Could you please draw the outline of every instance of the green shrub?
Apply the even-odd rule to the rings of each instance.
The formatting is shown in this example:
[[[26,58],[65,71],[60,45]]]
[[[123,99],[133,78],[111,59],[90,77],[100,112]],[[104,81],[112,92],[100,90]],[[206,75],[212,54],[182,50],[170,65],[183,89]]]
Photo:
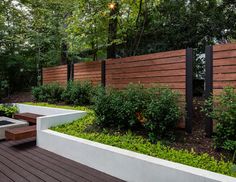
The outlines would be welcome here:
[[[80,105],[91,105],[92,103],[92,99],[95,93],[95,86],[94,88],[91,82],[69,82],[67,86],[62,95],[62,100],[66,102],[67,104]]]
[[[112,127],[116,129],[131,129],[138,126],[144,125],[149,133],[150,140],[156,140],[158,136],[162,137],[165,136],[169,136],[166,134],[171,134],[177,123],[179,119],[180,115],[180,110],[178,106],[178,95],[169,89],[167,88],[155,88],[147,89],[140,85],[129,85],[126,89],[122,90],[116,90],[112,89],[104,90],[100,90],[95,102],[95,112],[97,119],[97,124],[103,127]]]
[[[230,87],[226,87],[220,96],[212,98],[207,101],[206,101],[204,110],[207,114],[208,116],[217,121],[216,129],[214,137],[215,144],[217,148],[223,148],[227,150],[235,151],[236,149],[236,91],[234,88]],[[213,110],[211,109],[213,106]]]
[[[118,129],[131,129],[142,124],[143,120],[142,113],[150,99],[149,93],[147,88],[146,90],[142,85],[134,85],[130,84],[126,89],[122,90],[117,90],[109,88],[105,90],[101,89],[95,100],[95,111],[97,118],[97,124],[98,124],[104,127],[112,127]]]
[[[32,94],[35,100],[35,101],[40,102],[56,103],[61,101],[61,97],[64,90],[64,88],[57,83],[51,83],[53,84],[48,84],[36,87],[35,86],[32,90]]]
[[[95,104],[94,107],[97,118],[96,123],[101,126],[104,127],[108,127],[119,128],[117,129],[128,127],[128,124],[127,119],[129,116],[129,114],[127,110],[124,106],[124,102],[123,96],[121,91],[112,89],[108,89],[106,90],[101,88],[98,92],[98,94],[95,100]]]
[[[159,88],[154,90],[156,94],[152,94],[152,98],[150,102],[147,105],[147,107],[144,113],[144,117],[145,117],[147,121],[145,124],[145,126],[149,132],[149,138],[153,141],[155,141],[157,137],[171,137],[173,136],[173,132],[179,120],[181,114],[180,109],[178,105],[178,94],[167,88]]]
[[[0,107],[0,116],[12,117],[12,115],[18,112],[18,108],[16,106],[9,104],[1,104]]]

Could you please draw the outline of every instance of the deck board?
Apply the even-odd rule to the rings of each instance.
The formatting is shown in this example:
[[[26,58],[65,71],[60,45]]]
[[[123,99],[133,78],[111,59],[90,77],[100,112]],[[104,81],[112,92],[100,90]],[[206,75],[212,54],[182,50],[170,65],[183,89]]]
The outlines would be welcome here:
[[[91,168],[70,160],[63,157],[42,149],[35,146],[35,139],[26,139],[28,140],[16,141],[0,141],[0,176],[1,182],[23,182],[27,181],[40,182],[73,182],[101,182],[105,181],[110,182],[121,182],[122,180],[116,178]]]

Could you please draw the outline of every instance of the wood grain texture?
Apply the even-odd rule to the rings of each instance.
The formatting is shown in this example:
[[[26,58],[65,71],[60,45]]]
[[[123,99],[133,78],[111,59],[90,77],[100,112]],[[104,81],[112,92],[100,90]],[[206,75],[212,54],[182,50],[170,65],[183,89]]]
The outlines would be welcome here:
[[[83,63],[78,63],[74,65],[74,81],[91,81],[94,85],[102,83],[101,82],[101,61],[97,61],[93,62]]]
[[[222,45],[217,45],[213,46],[213,95],[219,95],[224,87],[231,86],[236,88],[236,44],[224,44]]]
[[[148,55],[130,57],[126,58],[114,59],[106,61],[106,82],[108,86],[113,87],[119,89],[125,88],[129,83],[138,84],[136,83],[144,84],[145,87],[151,87],[155,85],[160,85],[167,86],[172,89],[179,91],[183,95],[185,95],[186,81],[186,53],[184,49],[179,51],[173,51]]]
[[[37,147],[36,146],[35,138],[30,139],[19,141],[0,141],[0,181],[3,182],[53,182],[103,182],[107,181],[116,182],[123,181],[116,178],[98,171],[89,167],[65,158],[50,152]]]
[[[59,66],[51,67],[47,68],[43,68],[43,84],[48,84],[56,82],[62,85],[66,85],[67,83],[67,65],[61,65]]]

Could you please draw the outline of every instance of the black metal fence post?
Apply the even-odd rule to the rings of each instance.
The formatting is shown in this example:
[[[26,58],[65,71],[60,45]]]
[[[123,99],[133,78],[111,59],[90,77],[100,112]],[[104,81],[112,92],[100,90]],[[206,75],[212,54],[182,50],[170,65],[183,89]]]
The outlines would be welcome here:
[[[67,82],[71,81],[70,80],[71,74],[71,64],[69,63],[67,63]]]
[[[192,133],[192,125],[193,107],[193,49],[191,48],[187,48],[186,51],[186,113],[185,124],[186,132],[188,133]]]
[[[43,85],[43,68],[44,67],[40,66],[40,84]],[[38,81],[37,85],[39,83]]]
[[[71,64],[70,76],[70,80],[73,81],[74,81],[74,61],[72,61]]]
[[[205,85],[205,94],[204,92],[205,99],[209,99],[212,95],[213,91],[213,47],[211,46],[206,46],[205,50],[206,58],[206,63],[205,70],[206,68]],[[206,135],[207,137],[211,137],[213,132],[213,122],[211,118],[207,117],[205,119],[205,127]]]
[[[104,59],[101,63],[101,84],[104,88],[106,85],[106,62]]]

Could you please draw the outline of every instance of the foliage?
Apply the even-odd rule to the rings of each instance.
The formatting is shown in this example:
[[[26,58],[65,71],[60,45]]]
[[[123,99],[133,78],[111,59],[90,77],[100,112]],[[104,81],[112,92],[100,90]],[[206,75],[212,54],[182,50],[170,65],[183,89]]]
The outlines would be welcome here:
[[[178,99],[178,94],[167,88],[161,88],[157,89],[154,90],[156,94],[152,94],[152,98],[151,98],[150,102],[148,102],[146,110],[145,108],[144,116],[147,121],[145,124],[145,126],[149,132],[149,137],[152,141],[154,140],[155,141],[157,137],[173,136],[173,132],[179,120],[180,116],[180,109],[178,105],[179,97]]]
[[[69,82],[66,88],[62,94],[62,100],[66,102],[67,104],[80,105],[91,105],[92,103],[92,99],[95,93],[95,87],[93,87],[92,83],[88,82]]]
[[[0,80],[0,101],[2,97],[6,96],[8,88],[9,88],[9,85],[7,81],[5,80]]]
[[[42,86],[34,87],[32,89],[32,94],[35,100],[36,101],[41,102],[45,102],[54,103],[59,102],[61,101],[61,97],[64,90],[64,88],[57,83],[51,83],[53,84],[40,85]]]
[[[18,108],[16,106],[7,104],[1,104],[0,107],[0,116],[12,117],[12,115],[18,112]]]
[[[110,127],[120,129],[132,129],[132,128],[144,125],[149,133],[149,136],[152,141],[156,140],[158,136],[163,137],[163,135],[168,136],[175,127],[177,122],[180,117],[180,111],[178,105],[178,95],[171,90],[167,88],[157,87],[148,89],[141,85],[129,85],[127,88],[121,91],[112,89],[104,90],[100,90],[100,92],[95,100],[95,105],[94,109],[97,118],[96,123],[103,127]]]
[[[95,105],[94,107],[97,118],[97,124],[98,124],[104,127],[111,127],[121,129],[126,129],[131,128],[137,125],[140,125],[140,121],[138,115],[142,115],[141,114],[148,101],[148,91],[144,89],[143,85],[129,85],[125,90],[121,91],[122,90],[117,90],[110,88],[105,90],[101,88],[95,100]]]
[[[165,146],[159,142],[155,144],[151,143],[146,139],[133,133],[130,131],[123,133],[111,131],[105,129],[97,131],[90,131],[92,130],[87,128],[91,128],[95,124],[96,120],[95,113],[90,110],[89,114],[82,118],[71,123],[54,127],[53,126],[52,130],[74,136],[94,141],[117,147],[148,155],[179,163],[184,164],[195,167],[204,169],[223,174],[232,176],[236,176],[236,174],[233,170],[234,165],[230,162],[225,162],[222,160],[219,161],[211,157],[207,154],[197,154],[194,152],[189,152],[185,150],[178,150]]]
[[[202,51],[206,44],[224,43],[236,38],[236,25],[235,21],[236,17],[236,10],[234,1],[230,0],[221,0],[193,1],[181,0],[177,1],[169,0],[153,0],[145,1],[141,0],[131,1],[116,1],[118,11],[115,15],[111,15],[111,11],[107,5],[112,1],[106,0],[91,0],[87,1],[83,0],[69,0],[65,1],[55,0],[0,0],[0,72],[1,80],[7,80],[10,90],[19,90],[36,85],[41,78],[40,73],[41,66],[42,67],[80,60],[83,55],[86,59],[102,59],[106,57],[106,50],[111,44],[115,44],[117,49],[116,56],[121,57],[158,52],[167,50],[180,49],[188,47],[199,47]],[[109,33],[108,28],[109,22],[117,18],[117,25],[116,38],[110,42],[108,41]],[[201,62],[199,62],[200,68],[202,67]],[[199,70],[199,65],[195,67]]]
[[[214,101],[212,98],[207,101],[206,101],[204,110],[207,114],[207,115],[213,119],[217,121],[215,136],[214,135],[215,143],[216,147],[221,148],[223,148],[227,150],[236,151],[236,91],[234,88],[230,87],[226,87],[223,91],[220,96],[216,97],[214,97]],[[213,111],[212,109],[213,106]]]

